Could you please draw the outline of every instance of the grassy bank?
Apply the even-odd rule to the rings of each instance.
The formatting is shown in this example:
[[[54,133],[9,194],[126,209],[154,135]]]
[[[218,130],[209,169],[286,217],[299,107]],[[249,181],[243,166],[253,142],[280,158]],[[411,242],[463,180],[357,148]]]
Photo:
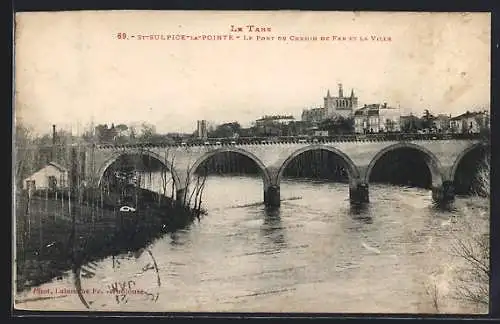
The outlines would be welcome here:
[[[65,272],[88,262],[97,260],[123,252],[136,250],[145,246],[164,234],[188,226],[196,216],[189,208],[176,206],[170,198],[164,197],[159,202],[156,194],[142,190],[138,198],[141,203],[137,207],[136,212],[119,212],[119,206],[109,199],[107,205],[87,198],[81,203],[70,202],[64,196],[52,194],[33,196],[28,202],[27,195],[20,194],[16,195],[16,283],[17,291],[22,291],[60,276]]]

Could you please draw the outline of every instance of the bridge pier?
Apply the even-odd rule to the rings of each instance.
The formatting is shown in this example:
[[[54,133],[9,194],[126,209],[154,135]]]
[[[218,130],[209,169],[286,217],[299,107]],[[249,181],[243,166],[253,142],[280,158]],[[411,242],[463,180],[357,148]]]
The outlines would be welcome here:
[[[272,185],[264,189],[264,202],[267,208],[268,207],[279,207],[280,205],[280,187],[277,185]]]
[[[444,181],[441,186],[432,188],[432,198],[435,203],[439,204],[448,203],[454,201],[455,195],[454,185],[452,181]]]
[[[369,201],[369,193],[368,184],[363,182],[358,182],[355,184],[350,186],[349,193],[350,202],[356,204],[364,203],[368,203]]]

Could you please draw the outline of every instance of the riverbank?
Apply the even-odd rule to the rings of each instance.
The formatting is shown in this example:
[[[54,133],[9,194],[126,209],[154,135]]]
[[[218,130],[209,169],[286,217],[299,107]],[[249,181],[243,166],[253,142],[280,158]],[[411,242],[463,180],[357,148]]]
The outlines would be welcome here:
[[[427,253],[431,255],[441,254],[440,260],[435,259],[423,273],[422,285],[425,289],[427,300],[420,312],[427,313],[477,313],[484,314],[488,312],[489,302],[489,273],[490,255],[489,251],[490,219],[490,199],[476,196],[468,197],[457,197],[452,214],[446,219],[442,220],[441,225],[451,239],[448,246],[442,247],[436,244],[429,245]]]
[[[143,189],[139,191],[138,204],[135,212],[120,212],[118,205],[111,203],[104,205],[86,199],[83,203],[70,202],[60,195],[35,196],[30,199],[28,208],[28,200],[26,195],[16,194],[16,287],[18,292],[49,281],[80,265],[124,252],[137,250],[147,245],[164,234],[188,226],[197,215],[187,207],[174,205],[172,199],[164,196],[159,202],[156,194]]]

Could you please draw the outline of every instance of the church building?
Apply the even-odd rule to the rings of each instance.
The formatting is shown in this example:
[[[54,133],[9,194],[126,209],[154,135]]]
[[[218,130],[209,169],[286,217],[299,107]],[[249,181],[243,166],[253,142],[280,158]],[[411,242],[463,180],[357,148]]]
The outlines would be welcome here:
[[[355,95],[352,89],[349,96],[344,96],[342,84],[338,84],[338,96],[331,96],[329,89],[327,92],[326,97],[324,97],[324,102],[323,107],[303,110],[302,117],[302,121],[314,122],[318,122],[325,119],[334,118],[337,116],[340,116],[346,118],[352,117],[354,112],[357,108],[358,104],[358,99]]]
[[[326,115],[330,117],[337,115],[347,118],[352,116],[355,109],[357,109],[358,102],[358,98],[354,96],[354,92],[352,89],[350,96],[344,98],[342,84],[339,84],[338,93],[338,97],[332,97],[328,89],[327,94],[324,98],[324,107],[326,110]]]

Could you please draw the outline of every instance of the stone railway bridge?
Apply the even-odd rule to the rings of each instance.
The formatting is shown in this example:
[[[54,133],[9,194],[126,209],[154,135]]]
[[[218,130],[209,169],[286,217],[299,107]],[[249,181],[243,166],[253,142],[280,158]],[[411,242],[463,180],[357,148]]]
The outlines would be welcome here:
[[[438,202],[454,199],[453,183],[458,166],[461,160],[474,149],[486,145],[479,139],[416,139],[414,140],[353,140],[323,142],[319,143],[310,141],[305,142],[247,143],[231,143],[204,145],[150,145],[146,144],[136,145],[90,145],[78,148],[81,152],[73,163],[79,164],[82,175],[88,186],[96,187],[100,185],[105,171],[121,156],[138,154],[159,160],[171,171],[176,189],[176,200],[182,200],[197,169],[204,161],[221,152],[231,152],[248,157],[260,168],[263,181],[263,201],[268,206],[280,206],[280,183],[284,170],[291,161],[302,153],[315,150],[324,150],[332,153],[341,158],[349,176],[349,196],[352,203],[369,202],[369,179],[375,165],[385,154],[402,149],[414,151],[426,163],[432,178],[432,198]]]

